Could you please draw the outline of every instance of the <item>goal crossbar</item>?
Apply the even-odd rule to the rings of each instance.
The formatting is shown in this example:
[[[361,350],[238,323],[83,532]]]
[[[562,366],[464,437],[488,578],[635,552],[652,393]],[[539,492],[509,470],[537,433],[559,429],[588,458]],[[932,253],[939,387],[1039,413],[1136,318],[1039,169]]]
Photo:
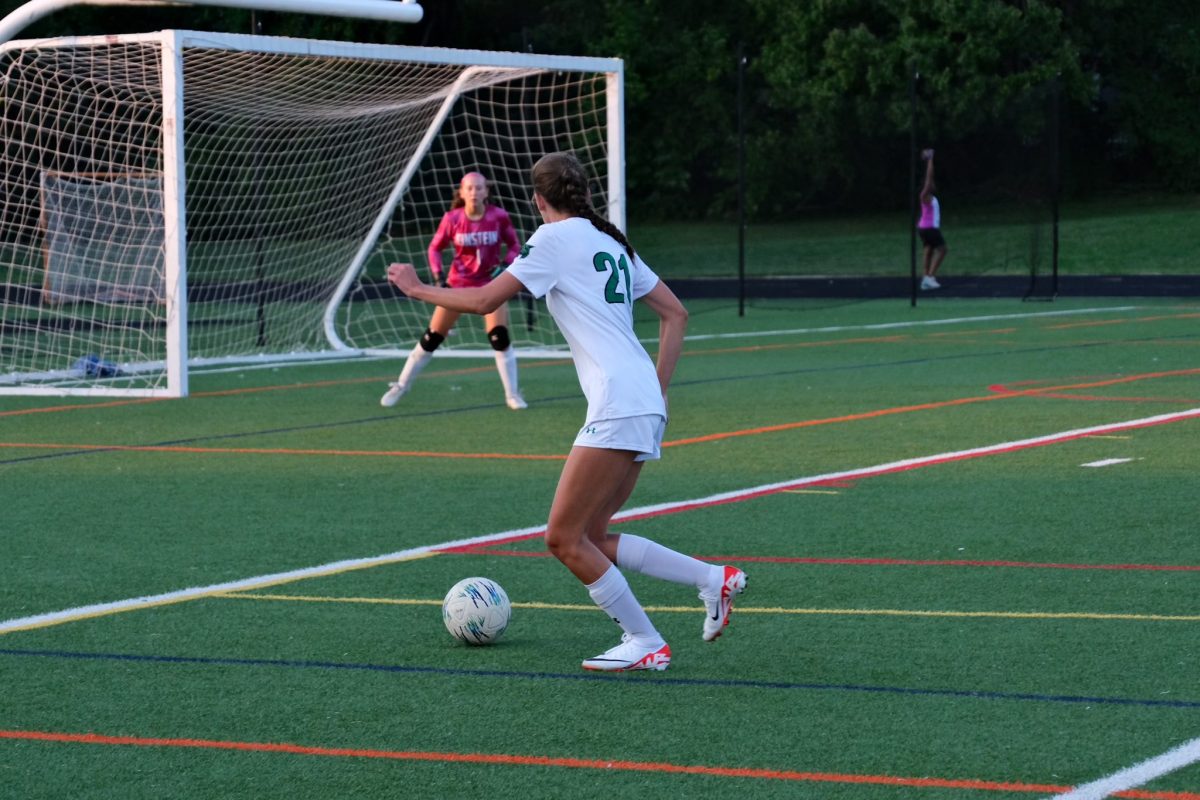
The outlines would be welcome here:
[[[406,23],[418,23],[423,17],[423,9],[416,0],[306,0],[29,0],[0,20],[0,42],[8,41],[34,22],[56,11],[79,5],[115,7],[174,6],[212,6],[243,9],[349,17]]]

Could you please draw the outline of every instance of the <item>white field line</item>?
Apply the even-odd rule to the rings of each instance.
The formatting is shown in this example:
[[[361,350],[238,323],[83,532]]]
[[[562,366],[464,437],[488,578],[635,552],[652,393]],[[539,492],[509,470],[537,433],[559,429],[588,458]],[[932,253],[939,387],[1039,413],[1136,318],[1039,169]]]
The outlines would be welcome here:
[[[1100,800],[1116,793],[1133,789],[1164,775],[1190,765],[1200,760],[1200,738],[1195,738],[1162,754],[1093,782],[1078,786],[1070,791],[1056,796],[1057,800]]]
[[[1138,310],[1139,306],[1121,306],[1108,308],[1065,309],[1056,311],[958,317],[933,320],[921,320],[873,324],[775,330],[687,336],[685,340],[689,342],[716,339],[731,339],[758,336],[767,337],[821,333],[848,332],[858,330],[882,330],[913,327],[921,327],[989,321],[1111,312],[1124,312]],[[189,369],[190,374],[201,375],[283,368],[290,366],[311,366],[315,363],[360,363],[364,361],[393,360],[405,354],[398,351],[397,355],[374,355],[358,354],[343,356],[331,356],[318,362],[311,359],[262,363],[246,363],[234,365],[224,365],[194,366]],[[659,340],[655,337],[639,339],[646,343],[653,343]],[[567,358],[568,352],[555,353],[554,358]],[[491,357],[491,350],[479,353],[477,357]],[[456,355],[453,351],[448,351],[441,356]],[[518,350],[518,357],[530,357]]]
[[[1092,468],[1097,468],[1132,462],[1135,459],[1127,457],[1114,457],[1086,463],[1080,465],[1081,467]]]
[[[685,341],[697,341],[713,339],[725,339],[764,336],[778,336],[817,333],[833,333],[860,330],[884,330],[917,327],[922,327],[991,321],[1113,312],[1122,312],[1138,310],[1138,305],[1103,308],[1067,309],[1043,312],[1018,313],[959,317],[930,320],[915,320],[857,325],[791,329],[688,336]],[[642,341],[657,341],[656,338]]]
[[[413,548],[377,556],[339,561],[317,566],[253,577],[202,587],[193,587],[165,593],[72,608],[0,622],[0,635],[129,611],[189,601],[228,592],[244,591],[426,557],[447,549],[493,543],[537,534],[545,529],[539,525]],[[960,460],[998,454],[1068,441],[1092,435],[1170,423],[1200,417],[1200,407],[1189,410],[1068,431],[977,448],[903,460],[862,468],[806,477],[693,499],[628,509],[614,516],[614,521],[657,516],[750,499],[823,482],[865,478]]]

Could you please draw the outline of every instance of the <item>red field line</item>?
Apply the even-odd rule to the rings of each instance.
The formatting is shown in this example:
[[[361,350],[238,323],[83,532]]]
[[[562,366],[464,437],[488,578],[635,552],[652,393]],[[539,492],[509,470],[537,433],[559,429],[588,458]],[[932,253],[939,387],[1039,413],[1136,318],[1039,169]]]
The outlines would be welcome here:
[[[153,738],[52,732],[0,730],[0,739],[6,739],[94,745],[204,749],[342,758],[364,758],[443,763],[547,767],[696,775],[782,781],[961,789],[1011,792],[1062,793],[1074,787],[1059,785],[977,780],[793,771],[754,768],[716,767],[653,762],[476,753],[461,753],[321,747],[291,744],[179,738]],[[1148,800],[1200,800],[1200,794],[1189,792],[1154,792],[1130,790],[1118,792],[1112,796]]]

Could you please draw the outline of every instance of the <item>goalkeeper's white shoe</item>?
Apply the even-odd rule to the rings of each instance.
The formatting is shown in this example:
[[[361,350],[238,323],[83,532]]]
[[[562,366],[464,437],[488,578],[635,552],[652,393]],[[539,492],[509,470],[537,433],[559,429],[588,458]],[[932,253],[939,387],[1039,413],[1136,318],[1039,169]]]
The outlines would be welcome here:
[[[643,670],[662,671],[668,668],[671,658],[670,647],[660,639],[656,643],[648,645],[636,642],[630,634],[624,633],[620,644],[603,653],[582,662],[583,669],[592,671],[618,672]]]
[[[527,403],[519,392],[506,397],[506,403],[509,408],[513,410],[522,410],[527,408]]]
[[[731,566],[724,566],[723,581],[718,591],[712,594],[701,592],[699,598],[705,603],[706,615],[703,626],[702,637],[704,641],[712,641],[719,637],[728,624],[734,597],[746,590],[747,576],[742,570]]]
[[[407,393],[408,387],[397,382],[389,383],[389,388],[385,394],[380,398],[380,405],[386,408],[390,408],[395,406],[401,397]]]

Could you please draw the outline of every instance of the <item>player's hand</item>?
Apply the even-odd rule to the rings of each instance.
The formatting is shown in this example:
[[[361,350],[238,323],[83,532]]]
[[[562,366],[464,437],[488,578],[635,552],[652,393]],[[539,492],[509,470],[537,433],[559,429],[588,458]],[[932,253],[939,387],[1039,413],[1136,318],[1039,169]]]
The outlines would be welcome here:
[[[420,280],[417,276],[414,268],[411,263],[392,263],[387,269],[387,277],[389,282],[406,294],[422,284]]]
[[[922,151],[921,156],[922,160],[927,161],[932,159],[934,155],[934,150],[931,148],[927,148]]]

